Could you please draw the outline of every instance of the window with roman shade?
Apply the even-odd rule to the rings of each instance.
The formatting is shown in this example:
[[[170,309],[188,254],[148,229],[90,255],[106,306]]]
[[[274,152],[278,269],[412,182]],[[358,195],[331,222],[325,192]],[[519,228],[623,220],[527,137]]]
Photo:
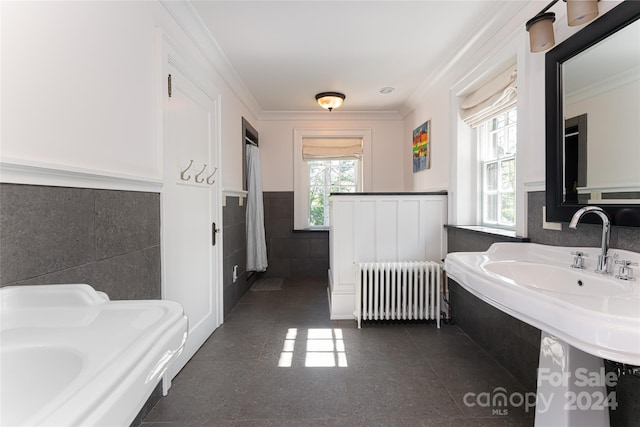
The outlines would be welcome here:
[[[475,129],[478,158],[480,203],[480,221],[482,225],[513,229],[515,225],[516,205],[516,159],[517,137],[517,94],[516,85],[517,75],[516,66],[512,65],[462,100],[460,104],[461,116],[464,122]]]
[[[293,179],[294,201],[294,230],[302,230],[318,228],[325,229],[329,227],[329,194],[341,192],[362,192],[371,188],[372,176],[372,133],[370,128],[325,129],[321,128],[295,128],[293,134]]]
[[[363,148],[362,138],[303,138],[302,154],[303,160],[307,161],[318,160],[358,160],[362,158]]]
[[[307,221],[306,226],[310,228],[317,227],[329,227],[329,196],[333,193],[352,193],[358,191],[361,187],[360,161],[363,153],[363,143],[361,138],[302,138],[302,158],[306,166],[307,172],[305,173],[307,193],[304,210]]]
[[[515,107],[517,100],[517,92],[516,88],[517,72],[516,65],[514,64],[475,91],[464,98],[459,105],[463,121],[472,127],[476,127],[482,123],[502,113]]]

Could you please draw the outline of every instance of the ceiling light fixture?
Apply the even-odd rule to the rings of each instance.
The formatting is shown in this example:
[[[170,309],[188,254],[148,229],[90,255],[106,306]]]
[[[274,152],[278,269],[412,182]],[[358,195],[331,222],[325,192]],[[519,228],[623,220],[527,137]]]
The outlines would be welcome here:
[[[392,87],[384,87],[379,90],[379,92],[382,94],[388,94],[394,91],[396,89]]]
[[[331,111],[336,108],[339,108],[343,103],[345,98],[344,94],[336,92],[323,92],[316,95],[315,98],[319,105],[323,108],[327,109]]]
[[[555,45],[555,40],[553,26],[555,19],[555,13],[547,11],[560,0],[554,0],[526,23],[526,29],[529,33],[530,41],[530,52],[541,52],[547,50]],[[569,26],[575,26],[584,24],[591,21],[598,16],[598,9],[597,2],[600,0],[564,0],[567,4],[567,21]]]

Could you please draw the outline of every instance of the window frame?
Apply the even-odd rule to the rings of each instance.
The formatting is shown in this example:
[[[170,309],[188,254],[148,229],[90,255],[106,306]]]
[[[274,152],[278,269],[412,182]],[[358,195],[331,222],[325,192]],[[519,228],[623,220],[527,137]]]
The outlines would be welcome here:
[[[476,129],[477,159],[479,182],[478,196],[479,200],[479,223],[484,226],[511,230],[515,230],[517,223],[517,176],[518,118],[518,112],[517,105],[482,122]],[[507,155],[502,155],[496,154],[495,157],[487,158],[486,153],[487,149],[487,145],[491,143],[492,135],[500,130],[504,130],[508,135],[510,127],[515,127],[515,134],[516,138],[514,146],[515,151]],[[502,196],[505,194],[512,194],[514,206],[513,209],[513,223],[506,223],[502,221]],[[513,187],[509,189],[504,189],[502,185],[503,181],[502,168],[502,163],[514,161],[513,183]],[[516,116],[515,123],[511,124],[507,124],[503,127],[498,129],[490,129],[489,122],[500,116],[506,116],[512,111],[516,111]],[[487,214],[488,196],[496,195],[496,221],[491,221],[487,219]],[[487,168],[489,164],[496,164],[496,182],[495,189],[488,189]]]
[[[324,196],[325,206],[324,204],[323,225],[308,225],[308,229],[322,229],[330,227],[330,208],[329,195],[326,190],[329,190],[332,186],[330,180],[331,171],[330,166],[326,165],[321,166],[324,168],[324,183],[323,187],[325,188]],[[313,160],[317,162],[348,161],[356,162],[354,164],[355,185],[348,187],[354,187],[354,191],[346,194],[349,194],[359,192],[362,186],[361,165],[361,160],[357,159],[325,159],[323,160]],[[307,208],[308,215],[307,216],[309,224],[311,221],[311,191],[312,185],[310,181],[311,175],[311,166],[309,165],[310,161],[306,161],[308,170],[307,174],[309,179],[307,187],[308,187]]]
[[[372,132],[370,128],[364,128],[362,129],[294,129],[294,136],[293,140],[294,148],[293,152],[294,180],[293,184],[294,196],[294,230],[327,229],[329,227],[312,227],[308,226],[309,210],[309,172],[307,162],[303,160],[302,155],[303,138],[361,138],[363,143],[363,150],[362,157],[359,162],[359,175],[361,179],[361,185],[357,192],[364,192],[371,188],[372,176]]]

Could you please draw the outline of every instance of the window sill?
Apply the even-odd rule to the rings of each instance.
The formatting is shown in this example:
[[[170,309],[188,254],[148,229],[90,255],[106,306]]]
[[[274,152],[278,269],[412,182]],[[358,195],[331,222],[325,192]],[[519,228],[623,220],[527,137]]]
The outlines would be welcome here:
[[[455,229],[478,233],[487,235],[498,236],[505,238],[515,241],[522,242],[528,242],[531,240],[527,237],[517,236],[515,231],[503,229],[484,226],[466,225],[453,225],[445,224],[444,227],[446,228]]]
[[[294,228],[293,233],[298,233],[317,232],[329,232],[329,227],[320,227],[316,228],[311,228],[299,229],[295,229]]]

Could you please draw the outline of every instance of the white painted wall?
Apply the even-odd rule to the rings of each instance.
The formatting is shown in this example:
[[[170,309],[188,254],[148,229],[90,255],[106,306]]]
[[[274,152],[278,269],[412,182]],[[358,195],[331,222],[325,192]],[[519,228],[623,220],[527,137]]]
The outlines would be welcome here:
[[[520,14],[481,49],[463,56],[468,59],[449,69],[440,71],[414,97],[417,101],[414,110],[402,120],[359,119],[355,120],[336,120],[327,113],[327,120],[258,120],[223,77],[214,70],[205,45],[203,55],[159,2],[0,2],[2,26],[2,97],[0,146],[2,159],[28,163],[43,163],[62,169],[84,169],[106,174],[133,176],[153,180],[161,177],[159,85],[164,77],[158,71],[156,34],[159,27],[183,50],[211,69],[210,76],[221,94],[222,152],[222,188],[236,190],[242,187],[242,141],[240,117],[245,116],[260,132],[265,191],[291,191],[293,187],[293,128],[371,128],[373,140],[373,191],[418,191],[444,189],[456,194],[458,184],[450,180],[457,160],[450,143],[457,137],[456,116],[452,114],[452,88],[513,41],[524,54],[519,57],[520,99],[524,99],[519,120],[523,133],[520,146],[519,176],[525,185],[519,190],[521,199],[524,188],[539,189],[544,182],[544,55],[528,53],[524,23],[540,6],[535,4]],[[414,174],[411,170],[411,131],[427,119],[432,119],[432,169]],[[560,42],[583,27],[566,27],[561,4],[557,5],[556,40]],[[598,3],[602,15],[620,2],[604,0]]]
[[[544,190],[545,174],[545,79],[544,67],[545,61],[544,53],[529,53],[528,36],[522,24],[519,33],[513,36],[521,38],[522,55],[518,59],[519,63],[518,74],[524,73],[523,87],[518,87],[519,101],[521,92],[526,96],[523,103],[526,113],[518,116],[518,125],[524,127],[525,133],[519,135],[518,149],[523,155],[518,160],[518,168],[522,168],[522,177],[525,187],[535,191]],[[552,10],[556,12],[557,20],[554,26],[556,44],[560,43],[585,27],[569,27],[566,23],[566,10],[564,2],[555,6]],[[616,1],[603,0],[598,3],[600,17],[622,1]]]
[[[188,343],[184,354],[188,359],[222,320],[222,272],[221,245],[215,249],[210,246],[210,223],[221,221],[219,187],[233,190],[242,189],[242,154],[241,116],[255,123],[254,116],[215,68],[216,47],[200,29],[188,3],[163,4],[157,1],[15,2],[1,1],[2,39],[0,177],[4,182],[161,192],[164,206],[161,233],[163,240],[163,297],[175,299],[184,305],[186,314],[195,321],[190,330],[197,339]],[[184,209],[183,215],[170,209],[187,194],[191,205],[202,205],[190,226],[205,223],[199,245],[185,245],[177,251],[191,262],[189,267],[195,280],[190,281],[187,290],[172,278],[180,276],[181,265],[166,260],[175,258],[165,247],[166,237],[184,237],[184,221],[190,210]],[[197,164],[216,162],[221,180],[201,193],[194,183],[173,185],[179,178],[175,164],[187,165],[186,159],[163,157],[163,144],[170,156],[180,154],[193,157]],[[176,86],[189,87],[188,97],[204,108],[192,110],[200,113],[200,128],[192,126],[195,122],[180,115],[184,110],[176,87],[174,109],[163,109],[168,72],[164,40],[171,46]],[[168,129],[182,129],[186,126],[204,145],[193,146],[193,137],[187,142],[163,137],[164,123]],[[211,297],[204,306],[193,299],[203,292]],[[221,141],[222,159],[214,146],[207,147],[207,141]],[[220,121],[208,118],[219,111]],[[174,115],[163,117],[163,111],[172,111]],[[8,174],[5,169],[21,172]],[[181,366],[174,366],[171,375]]]
[[[456,98],[470,93],[482,84],[492,72],[499,72],[509,58],[517,58],[518,68],[518,150],[517,195],[518,205],[516,232],[526,236],[526,192],[544,190],[545,174],[545,134],[544,53],[530,53],[525,25],[526,21],[537,13],[541,7],[536,1],[523,8],[511,22],[499,31],[479,50],[467,53],[462,60],[449,68],[447,72],[434,73],[436,78],[426,82],[422,89],[413,96],[417,101],[413,111],[404,118],[404,139],[410,141],[412,129],[431,118],[433,155],[431,170],[412,173],[410,152],[404,154],[406,188],[410,191],[445,189],[449,191],[449,222],[455,224],[469,224],[475,220],[477,204],[474,200],[476,180],[475,171],[468,172],[468,152],[463,144],[458,144],[458,138],[468,139],[473,136],[460,128]],[[561,2],[550,9],[556,13],[555,34],[557,44],[584,27],[568,27],[566,23],[566,5]],[[604,1],[599,2],[600,17],[621,1]],[[446,163],[446,168],[439,165],[442,158]]]
[[[449,91],[450,85],[437,85],[429,94],[429,99],[437,100],[437,102],[426,102],[421,104],[409,115],[404,119],[405,126],[403,139],[410,148],[413,137],[413,130],[426,121],[431,119],[431,129],[430,152],[431,157],[429,169],[414,173],[412,165],[412,153],[409,149],[404,153],[403,160],[405,175],[405,185],[413,191],[430,191],[447,190],[449,186],[449,164],[450,160],[449,147],[450,136],[449,121]]]
[[[232,92],[226,87],[226,96],[223,94],[222,107],[222,157],[223,163],[222,188],[225,190],[242,190],[243,182],[243,145],[245,141],[242,133],[241,118],[245,117],[253,127],[259,131],[260,145],[262,145],[262,134],[258,127],[256,118]]]
[[[160,177],[160,159],[156,126],[154,67],[154,9],[152,3],[96,2],[2,2],[2,156],[65,166],[75,166],[95,170],[155,178]]]
[[[263,191],[294,191],[293,146],[294,129],[324,129],[328,130],[371,129],[372,137],[372,186],[364,190],[381,192],[394,191],[404,191],[404,154],[411,151],[411,141],[403,138],[403,120],[330,120],[328,116],[326,121],[310,120],[262,120],[258,122],[258,129],[260,133],[260,141],[263,183]]]
[[[198,49],[163,6],[157,1],[97,2],[4,2],[0,3],[2,40],[1,159],[21,164],[43,165],[62,170],[85,170],[105,175],[128,176],[152,180],[162,178],[161,137],[161,104],[159,97],[163,80],[158,53],[158,29],[167,34],[185,55],[189,56],[205,70],[221,94],[222,148],[222,184],[224,188],[240,189],[242,185],[241,115],[255,123],[255,117],[216,72],[202,51]]]

